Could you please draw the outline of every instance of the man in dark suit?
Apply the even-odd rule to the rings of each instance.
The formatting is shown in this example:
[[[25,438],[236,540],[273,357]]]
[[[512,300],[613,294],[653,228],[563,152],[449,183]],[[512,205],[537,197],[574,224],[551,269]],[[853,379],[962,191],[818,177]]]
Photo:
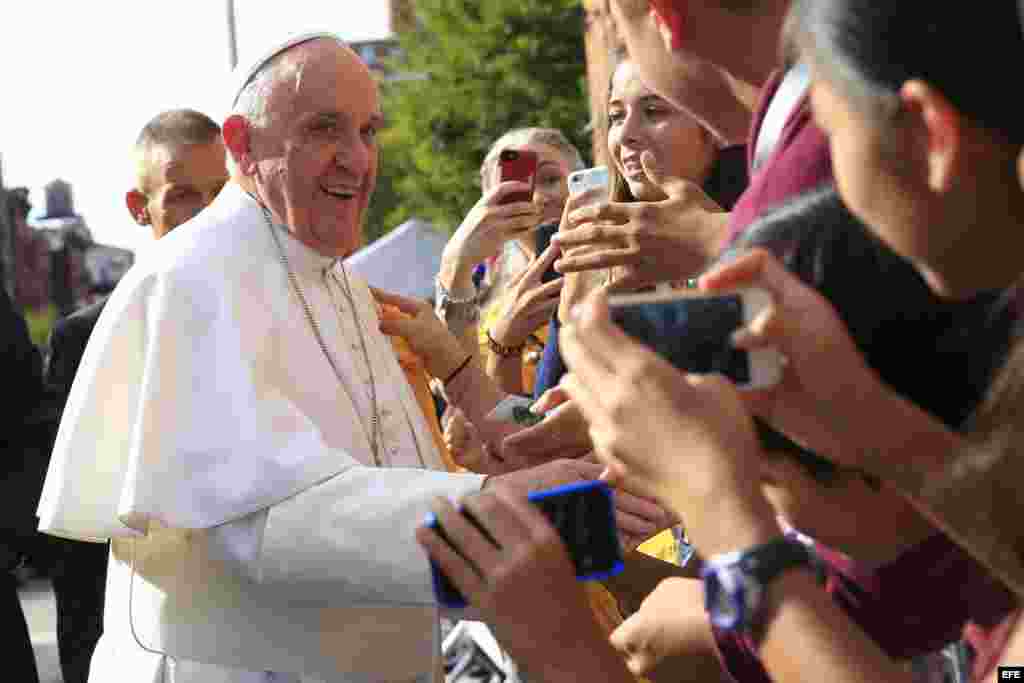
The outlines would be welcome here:
[[[215,197],[228,178],[219,126],[206,116],[193,110],[182,109],[161,113],[144,127],[135,144],[136,184],[126,195],[127,208],[137,223],[151,228],[156,240],[199,213]],[[64,683],[86,683],[91,656],[101,634],[108,545],[53,538],[51,545],[53,562],[50,571],[57,602],[57,634]],[[89,338],[105,304],[103,299],[57,322],[50,337],[50,353],[46,376],[47,388],[66,401]]]
[[[0,286],[0,372],[9,397],[13,397],[2,413],[4,426],[0,431],[0,500],[3,506],[0,516],[0,633],[4,633],[4,677],[13,680],[38,683],[38,675],[32,644],[17,590],[18,584],[13,572],[27,556],[36,554],[37,540],[35,510],[48,462],[49,435],[56,424],[51,413],[48,420],[43,384],[42,356],[31,340],[25,318],[15,306],[4,287]]]

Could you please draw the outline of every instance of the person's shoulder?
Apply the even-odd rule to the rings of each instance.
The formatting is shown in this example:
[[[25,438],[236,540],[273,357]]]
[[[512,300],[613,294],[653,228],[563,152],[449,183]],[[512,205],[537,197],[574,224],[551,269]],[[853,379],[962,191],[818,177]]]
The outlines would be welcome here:
[[[229,183],[214,202],[193,219],[180,226],[149,247],[141,265],[140,275],[151,275],[175,282],[224,283],[226,277],[230,282],[230,273],[243,268],[264,254],[265,231],[258,230],[264,219],[256,207],[243,199],[243,190]]]

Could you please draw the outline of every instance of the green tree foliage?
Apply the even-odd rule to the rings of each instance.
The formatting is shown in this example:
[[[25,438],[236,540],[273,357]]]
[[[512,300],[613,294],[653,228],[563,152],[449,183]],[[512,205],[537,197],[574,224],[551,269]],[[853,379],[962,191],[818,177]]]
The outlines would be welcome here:
[[[381,136],[381,176],[372,214],[368,217],[368,237],[376,236],[413,216],[427,219],[444,230],[452,230],[479,197],[478,169],[490,144],[508,129],[527,126],[560,128],[586,155],[589,151],[589,135],[585,129],[589,119],[586,91],[582,11],[579,0],[415,0],[418,27],[399,36],[403,57],[392,66],[406,76],[384,84],[384,108],[389,124]]]

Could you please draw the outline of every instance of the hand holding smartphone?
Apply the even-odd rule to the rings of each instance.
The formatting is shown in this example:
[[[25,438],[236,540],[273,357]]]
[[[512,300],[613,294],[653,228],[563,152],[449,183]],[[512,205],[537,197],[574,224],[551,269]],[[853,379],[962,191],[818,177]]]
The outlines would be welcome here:
[[[534,234],[535,240],[535,248],[536,258],[539,258],[547,249],[550,245],[552,236],[558,232],[559,228],[559,224],[554,222],[540,224],[536,229]],[[554,269],[553,264],[541,275],[541,283],[546,283],[558,279],[562,275]]]
[[[600,196],[601,201],[607,197],[610,176],[606,166],[597,166],[590,168],[572,172],[568,178],[568,183],[570,196],[577,196],[593,190],[600,191],[593,193],[595,197]]]
[[[612,492],[606,483],[599,481],[588,481],[533,493],[528,498],[555,527],[566,546],[579,581],[604,580],[622,571],[623,563],[614,514]],[[467,605],[466,600],[431,558],[431,570],[435,594],[440,605],[451,608],[461,608]],[[433,529],[446,543],[452,544],[431,513],[424,524]],[[467,510],[462,509],[464,515],[486,538],[491,536]]]
[[[676,291],[613,296],[609,300],[612,319],[626,332],[651,348],[679,369],[688,373],[721,373],[742,389],[759,389],[774,386],[782,377],[782,356],[774,349],[741,350],[732,346],[731,337],[734,331],[747,325],[772,302],[768,293],[761,289],[749,288],[726,293],[707,295],[686,291]]]

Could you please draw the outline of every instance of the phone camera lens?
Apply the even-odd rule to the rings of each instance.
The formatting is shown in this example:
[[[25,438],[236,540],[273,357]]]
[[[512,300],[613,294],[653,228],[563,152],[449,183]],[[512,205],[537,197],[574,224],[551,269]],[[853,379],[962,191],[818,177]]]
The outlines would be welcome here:
[[[513,161],[519,158],[519,153],[515,150],[506,149],[501,152],[500,157],[502,161]]]

